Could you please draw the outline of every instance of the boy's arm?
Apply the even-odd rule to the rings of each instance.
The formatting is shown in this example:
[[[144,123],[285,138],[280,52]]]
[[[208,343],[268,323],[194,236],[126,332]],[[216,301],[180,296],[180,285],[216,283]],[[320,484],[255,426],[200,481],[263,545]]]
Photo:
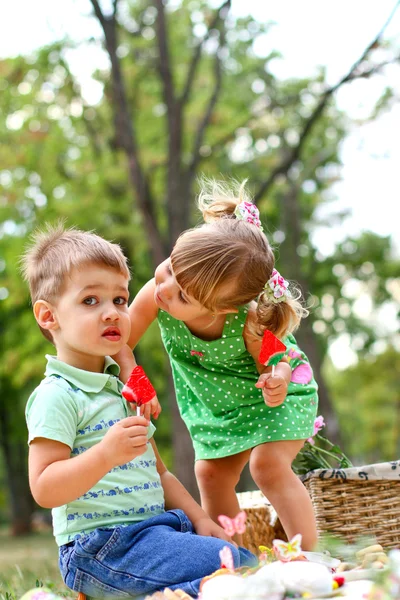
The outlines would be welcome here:
[[[155,441],[151,437],[150,442],[155,453],[157,464],[157,470],[159,474],[163,488],[165,501],[166,510],[173,509],[182,509],[191,521],[197,534],[208,536],[217,537],[232,543],[232,539],[227,535],[221,527],[211,520],[201,507],[172,473],[168,471],[159,454]]]
[[[258,359],[262,343],[262,339],[255,335],[252,330],[256,329],[256,315],[255,308],[251,306],[248,315],[243,334],[246,348],[253,358],[260,376],[255,386],[262,389],[265,402],[268,406],[275,407],[283,403],[287,394],[287,389],[290,382],[292,373],[291,368],[285,356],[276,366],[274,377],[272,377],[272,368],[259,363]]]
[[[77,456],[71,458],[71,450],[69,446],[57,441],[41,437],[37,437],[31,441],[29,451],[29,481],[33,497],[39,505],[45,508],[53,508],[74,501],[96,485],[100,479],[114,467],[122,465],[147,451],[147,429],[148,421],[142,417],[128,417],[114,424],[100,442],[91,448]]]

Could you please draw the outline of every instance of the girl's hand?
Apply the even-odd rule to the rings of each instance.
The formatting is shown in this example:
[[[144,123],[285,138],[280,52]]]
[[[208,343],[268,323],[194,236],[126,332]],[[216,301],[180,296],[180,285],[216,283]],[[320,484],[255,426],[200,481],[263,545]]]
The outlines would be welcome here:
[[[127,344],[117,353],[111,357],[120,365],[120,371],[119,378],[124,384],[128,380],[130,375],[132,371],[137,365],[135,358],[131,350]]]
[[[155,419],[157,419],[161,412],[162,408],[158,400],[157,396],[154,396],[150,401],[142,405],[140,408],[141,415],[143,415],[149,421],[151,416]]]
[[[195,530],[198,535],[209,536],[219,538],[232,544],[236,545],[232,538],[228,536],[222,528],[208,517],[203,517],[193,523]]]
[[[262,373],[260,376],[256,384],[256,388],[261,388],[266,405],[272,407],[276,407],[282,404],[286,398],[287,392],[288,384],[284,376],[275,373],[273,378],[271,373]]]

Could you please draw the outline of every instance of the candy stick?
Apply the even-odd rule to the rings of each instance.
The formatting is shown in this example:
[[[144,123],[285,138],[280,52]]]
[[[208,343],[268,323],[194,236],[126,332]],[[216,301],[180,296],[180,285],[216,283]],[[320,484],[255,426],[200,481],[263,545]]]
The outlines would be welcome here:
[[[273,334],[269,330],[265,330],[259,355],[259,362],[266,366],[272,366],[272,372],[271,374],[274,378],[275,371],[275,367],[281,360],[286,350],[286,346]]]
[[[129,402],[133,402],[137,404],[137,416],[140,416],[140,407],[144,404],[152,400],[156,394],[156,393],[150,381],[141,366],[136,366],[132,371],[128,380],[122,390],[123,397]]]

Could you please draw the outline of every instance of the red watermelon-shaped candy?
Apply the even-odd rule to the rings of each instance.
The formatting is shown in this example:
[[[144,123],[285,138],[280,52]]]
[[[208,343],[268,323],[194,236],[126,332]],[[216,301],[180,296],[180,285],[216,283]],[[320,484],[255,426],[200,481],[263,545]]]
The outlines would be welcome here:
[[[266,366],[274,366],[278,364],[282,358],[286,350],[286,346],[273,334],[269,330],[265,330],[264,333],[261,348],[259,355],[259,362]]]
[[[157,395],[150,381],[141,366],[136,366],[132,371],[128,380],[122,390],[122,395],[127,401],[136,403],[138,407],[152,400]]]

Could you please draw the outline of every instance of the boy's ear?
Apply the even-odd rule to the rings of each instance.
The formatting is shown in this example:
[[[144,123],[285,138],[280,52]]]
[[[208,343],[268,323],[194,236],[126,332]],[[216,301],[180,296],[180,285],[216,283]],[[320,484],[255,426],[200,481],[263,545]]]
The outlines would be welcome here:
[[[55,330],[59,327],[54,308],[50,303],[44,300],[39,300],[34,303],[33,309],[34,315],[38,324],[42,329],[49,330]]]

